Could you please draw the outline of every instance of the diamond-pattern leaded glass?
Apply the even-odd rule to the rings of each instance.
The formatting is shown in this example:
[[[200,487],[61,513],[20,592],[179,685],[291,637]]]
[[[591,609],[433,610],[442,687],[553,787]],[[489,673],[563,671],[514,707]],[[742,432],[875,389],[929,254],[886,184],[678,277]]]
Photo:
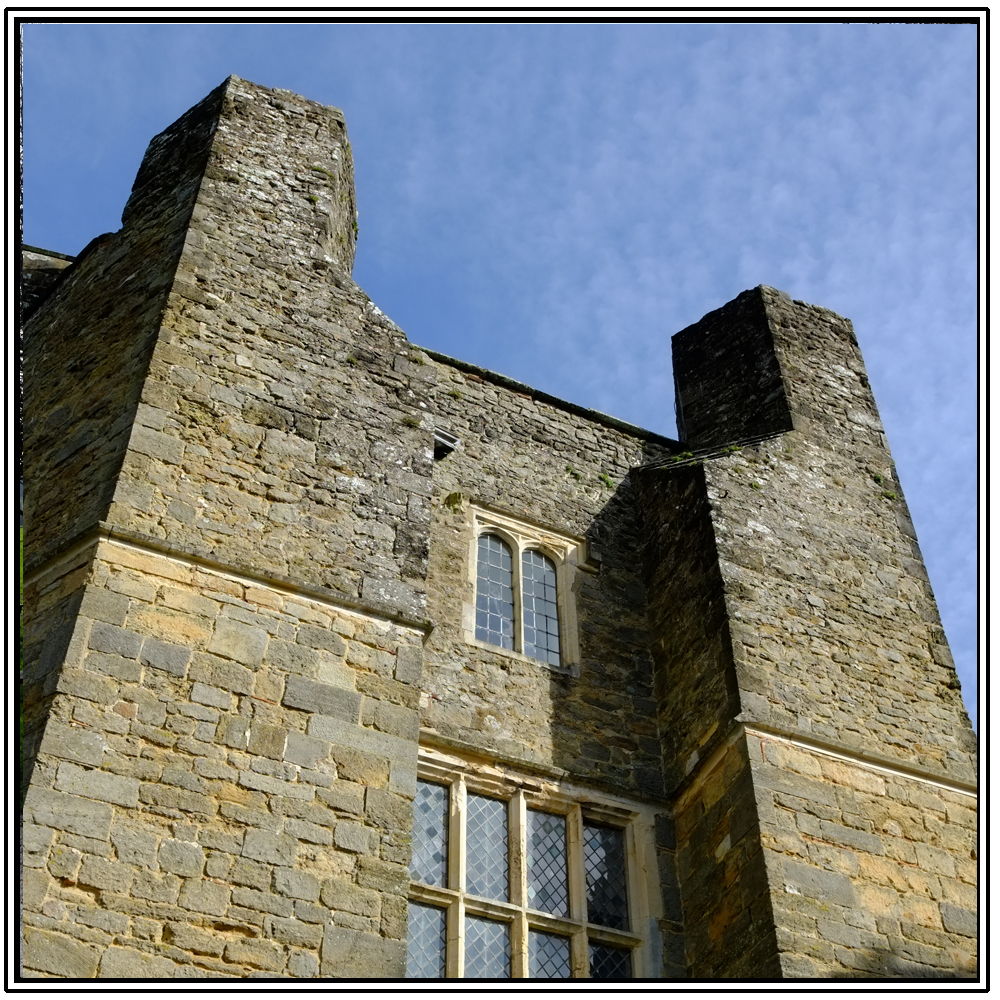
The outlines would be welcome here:
[[[524,648],[524,655],[555,665],[560,665],[558,612],[557,605],[556,570],[554,563],[540,552],[527,550],[523,552],[521,585],[522,593]]]
[[[527,858],[528,906],[533,909],[562,916],[568,916],[566,817],[532,810],[527,810]]]
[[[509,897],[508,818],[508,806],[505,802],[470,793],[467,798],[466,815],[466,855],[467,891],[472,894],[486,898],[507,901]]]
[[[498,536],[486,534],[479,537],[478,544],[475,635],[478,640],[513,650],[514,616],[512,566],[511,548]]]
[[[467,915],[465,934],[465,978],[510,978],[510,933],[508,924],[469,915]]]
[[[632,979],[631,951],[627,949],[602,944],[590,943],[590,979]]]
[[[445,978],[446,932],[446,910],[411,901],[408,905],[408,923],[407,978]]]
[[[571,977],[570,942],[566,937],[531,929],[529,929],[529,978],[559,979]]]
[[[626,889],[624,834],[622,830],[586,823],[584,827],[584,853],[586,873],[588,916],[590,922],[617,929],[628,929],[628,909]]]
[[[418,780],[414,804],[413,847],[410,868],[411,878],[415,881],[437,886],[447,886],[447,860],[449,793],[448,787]]]

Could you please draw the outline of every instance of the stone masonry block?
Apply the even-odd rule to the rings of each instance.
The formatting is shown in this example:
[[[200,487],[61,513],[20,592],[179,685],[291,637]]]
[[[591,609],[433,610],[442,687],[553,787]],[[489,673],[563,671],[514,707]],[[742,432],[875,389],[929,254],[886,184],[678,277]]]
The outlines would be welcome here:
[[[35,868],[27,868],[22,871],[21,900],[24,910],[37,912],[41,909],[52,880],[46,870]],[[61,850],[57,846],[54,851]]]
[[[399,831],[409,829],[412,823],[413,805],[409,798],[395,794],[384,789],[368,788],[365,793],[365,817],[367,822],[384,830]]]
[[[283,704],[289,707],[302,709],[351,723],[359,719],[361,696],[355,692],[345,690],[294,675],[287,678],[283,699]]]
[[[153,869],[157,864],[157,849],[159,841],[157,834],[130,825],[127,819],[118,818],[112,827],[111,840],[115,847],[119,860],[124,863],[144,868]]]
[[[375,857],[365,856],[359,856],[357,862],[357,882],[359,886],[403,896],[407,894],[409,883],[409,870],[402,865],[390,863]]]
[[[314,677],[319,667],[319,652],[315,649],[303,644],[290,642],[279,639],[270,639],[268,646],[264,663],[293,673]]]
[[[401,645],[397,653],[395,671],[395,678],[403,683],[419,684],[422,675],[423,665],[423,650],[421,646],[407,646]]]
[[[117,626],[124,626],[129,607],[129,599],[127,595],[88,585],[85,589],[79,611],[81,616]]]
[[[287,967],[288,974],[297,978],[316,978],[319,973],[319,963],[317,957],[309,951],[293,950],[290,954]]]
[[[55,719],[50,719],[46,726],[39,752],[83,764],[99,766],[103,760],[105,740],[102,735],[85,728],[67,725]]]
[[[191,701],[201,705],[211,706],[224,711],[230,711],[232,706],[232,694],[228,691],[198,682],[192,686]]]
[[[381,731],[389,734],[416,741],[419,734],[419,713],[415,710],[395,705],[388,702],[380,701],[375,705],[374,721],[375,727]]]
[[[156,903],[175,903],[179,893],[181,881],[177,876],[170,874],[160,876],[148,871],[138,871],[136,875],[130,892],[133,896]]]
[[[265,923],[265,932],[277,942],[288,945],[309,948],[318,948],[322,942],[323,934],[323,928],[314,924],[305,923],[294,919],[275,917],[268,917]]]
[[[256,669],[261,663],[267,646],[268,636],[264,630],[229,619],[218,619],[213,636],[208,646],[208,651]]]
[[[156,430],[136,424],[133,429],[129,444],[131,451],[171,464],[178,465],[182,463],[184,452],[184,443],[178,438]]]
[[[330,878],[323,881],[321,896],[323,904],[333,910],[350,913],[369,918],[378,918],[381,910],[381,894],[374,889],[357,886],[353,883],[341,878]]]
[[[417,789],[417,764],[415,758],[406,759],[398,758],[390,761],[388,789],[392,792],[403,795],[411,799],[415,797]]]
[[[115,654],[107,654],[91,650],[87,655],[85,661],[85,668],[90,671],[106,675],[127,683],[138,683],[142,676],[142,666],[138,661]]]
[[[184,646],[147,637],[142,645],[141,662],[156,669],[162,670],[175,676],[184,678],[191,655],[191,650]]]
[[[219,722],[217,740],[227,746],[245,750],[249,744],[250,720],[242,717],[225,718]]]
[[[316,796],[336,811],[359,815],[363,812],[365,791],[363,786],[353,782],[340,780],[334,783],[330,789],[319,789]]]
[[[975,939],[979,933],[978,915],[974,912],[954,905],[947,902],[941,902],[940,908],[943,925],[947,931]]]
[[[79,942],[68,936],[33,927],[25,927],[24,932],[24,967],[72,979],[88,979],[96,976],[100,954],[96,947]]]
[[[66,669],[60,672],[56,687],[57,692],[105,705],[110,705],[118,700],[119,685],[115,681],[105,677],[98,676],[88,670],[76,669]]]
[[[234,884],[257,889],[266,890],[270,888],[272,877],[272,867],[246,858],[239,858],[230,871],[229,878]]]
[[[231,889],[228,885],[207,879],[201,879],[191,878],[184,881],[178,900],[178,905],[185,909],[214,916],[224,916],[228,908]]]
[[[227,942],[225,938],[185,923],[177,922],[170,922],[167,927],[164,937],[174,946],[188,952],[218,957],[222,955]]]
[[[356,854],[375,854],[378,850],[378,832],[348,819],[342,819],[333,830],[333,842],[341,849]]]
[[[45,865],[49,850],[53,837],[53,831],[49,828],[25,822],[22,826],[21,835],[21,842],[23,853],[23,862],[24,866],[40,868]]]
[[[302,820],[289,818],[285,820],[283,829],[285,833],[307,843],[327,846],[331,846],[333,842],[332,831],[326,827]]]
[[[312,625],[303,624],[299,626],[297,633],[297,641],[302,644],[313,649],[322,649],[342,657],[347,653],[347,645],[344,639],[334,631],[317,627]]]
[[[55,785],[55,790],[128,807],[137,807],[139,800],[139,782],[136,778],[125,777],[98,770],[87,770],[69,762],[59,764]]]
[[[137,949],[112,945],[104,954],[101,959],[98,978],[117,979],[155,979],[172,978],[177,965],[168,958],[151,954]]]
[[[77,923],[103,930],[110,934],[123,934],[127,932],[129,923],[129,918],[126,914],[104,909],[89,907],[76,907],[73,913],[73,919]]]
[[[48,861],[48,870],[55,878],[74,880],[82,860],[82,853],[74,849],[61,845],[57,845],[51,849]]]
[[[134,874],[130,868],[120,863],[108,861],[102,858],[86,855],[77,878],[78,883],[85,886],[91,886],[102,890],[123,894],[127,892],[133,880]]]
[[[825,903],[851,907],[855,904],[854,890],[850,879],[846,876],[786,859],[782,859],[784,890],[788,892],[820,900]]]
[[[100,652],[116,654],[129,659],[136,659],[139,655],[143,641],[143,637],[133,631],[103,622],[95,622],[91,629],[88,644],[90,648]]]
[[[266,863],[292,867],[295,863],[297,848],[297,843],[295,839],[286,835],[279,835],[257,830],[250,830],[245,834],[242,856]]]
[[[308,737],[296,732],[289,732],[284,752],[284,759],[308,769],[315,769],[319,760],[325,759],[329,756],[330,744],[323,740],[319,740]]]
[[[333,744],[380,757],[405,759],[416,758],[416,743],[408,740],[373,730],[363,728],[359,725],[323,714],[315,714],[309,720],[307,727],[308,735],[328,741]]]
[[[388,940],[372,934],[340,927],[329,926],[325,930],[321,953],[321,972],[324,977],[356,979],[399,979],[405,977],[406,942]]]
[[[225,951],[225,957],[228,961],[274,972],[278,972],[283,969],[286,958],[285,949],[278,944],[260,940],[238,940],[227,943]]]
[[[308,873],[286,868],[275,868],[273,875],[274,890],[279,894],[315,903],[320,897],[320,881]]]
[[[251,754],[267,757],[272,760],[281,760],[285,754],[286,742],[289,736],[287,729],[256,721],[251,724],[248,749]]]
[[[159,866],[165,871],[186,877],[200,876],[203,870],[205,859],[204,852],[198,844],[176,839],[164,839],[161,844],[158,854]]]
[[[293,914],[293,904],[289,899],[253,889],[239,887],[232,890],[232,902],[234,906],[238,906],[255,911],[259,914],[269,913],[276,916],[289,917]]]

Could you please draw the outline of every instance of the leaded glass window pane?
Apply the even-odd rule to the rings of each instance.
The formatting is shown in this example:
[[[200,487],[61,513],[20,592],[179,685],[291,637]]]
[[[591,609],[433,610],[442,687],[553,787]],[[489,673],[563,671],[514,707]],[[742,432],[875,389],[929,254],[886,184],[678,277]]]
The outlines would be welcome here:
[[[513,649],[514,619],[512,556],[510,547],[498,536],[487,534],[479,536],[478,544],[475,635],[477,639],[506,649]]]
[[[470,915],[467,915],[465,933],[465,978],[510,978],[510,930],[507,924]]]
[[[555,815],[528,809],[527,814],[527,840],[528,906],[533,909],[562,916],[568,916],[566,821],[564,816]]]
[[[570,942],[568,938],[558,935],[529,929],[529,978],[559,979],[571,977]]]
[[[509,901],[508,814],[508,806],[505,802],[470,793],[467,798],[466,815],[466,856],[467,892],[478,896],[504,901]]]
[[[527,550],[523,552],[521,585],[522,591],[524,645],[524,655],[555,665],[560,665],[559,629],[555,564],[540,552]]]
[[[449,794],[448,787],[418,780],[414,805],[413,848],[410,869],[411,878],[415,881],[430,885],[447,886],[447,861]]]
[[[590,943],[590,979],[632,979],[631,950],[602,944]]]
[[[590,922],[604,926],[619,929],[628,929],[628,909],[626,885],[624,832],[618,829],[586,823],[584,827],[584,853],[586,874],[588,917]]]
[[[408,923],[407,978],[445,978],[446,934],[446,910],[412,901],[408,905]]]

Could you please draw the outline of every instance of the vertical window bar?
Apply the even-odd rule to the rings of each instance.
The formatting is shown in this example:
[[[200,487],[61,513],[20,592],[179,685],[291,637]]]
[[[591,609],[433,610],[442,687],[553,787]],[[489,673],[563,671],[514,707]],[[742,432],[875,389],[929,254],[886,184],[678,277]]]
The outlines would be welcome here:
[[[523,790],[518,790],[509,802],[510,840],[510,901],[520,907],[529,906],[527,885],[526,854],[526,818],[528,813]],[[527,978],[529,974],[529,962],[528,929],[526,916],[522,909],[511,924],[512,974],[514,978]]]
[[[513,561],[510,547],[498,535],[484,534],[478,538],[475,636],[478,640],[507,649],[514,649],[514,622]]]
[[[554,665],[560,665],[560,652],[556,568],[553,561],[538,551],[526,550],[522,554],[521,586],[523,635],[523,651],[526,656]]]

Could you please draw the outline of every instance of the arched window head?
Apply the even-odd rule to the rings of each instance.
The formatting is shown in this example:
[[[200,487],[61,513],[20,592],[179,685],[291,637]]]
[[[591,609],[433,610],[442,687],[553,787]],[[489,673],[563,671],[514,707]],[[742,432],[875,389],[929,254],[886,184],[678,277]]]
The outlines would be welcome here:
[[[524,655],[554,665],[560,665],[559,628],[556,571],[555,563],[540,552],[526,549],[522,554],[521,588],[522,595]]]
[[[477,639],[506,649],[514,649],[514,621],[513,566],[511,548],[498,535],[484,534],[479,537],[478,544],[475,635]]]

